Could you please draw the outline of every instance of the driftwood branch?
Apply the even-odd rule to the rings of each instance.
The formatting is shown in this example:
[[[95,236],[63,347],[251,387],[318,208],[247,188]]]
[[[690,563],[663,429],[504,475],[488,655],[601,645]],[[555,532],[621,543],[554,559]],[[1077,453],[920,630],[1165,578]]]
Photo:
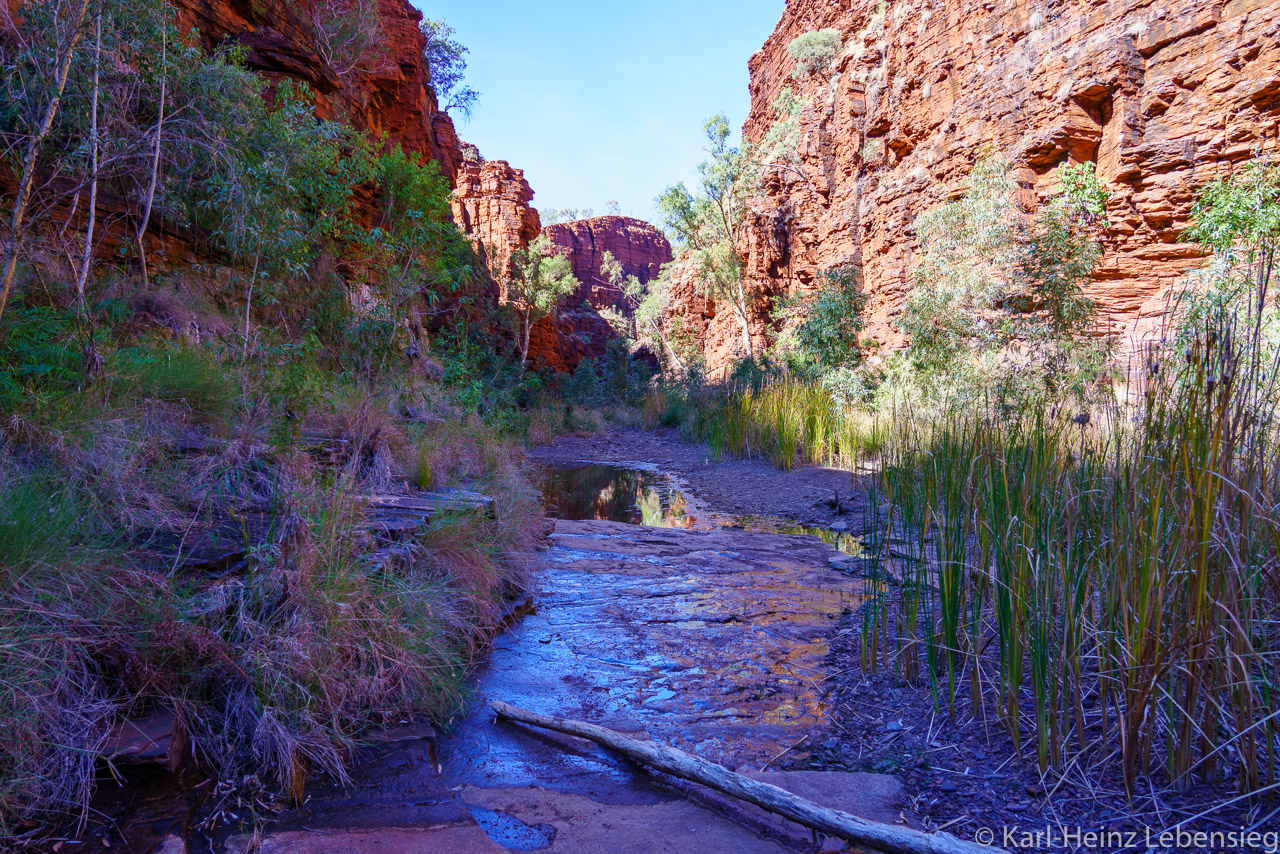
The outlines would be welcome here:
[[[668,746],[638,741],[606,728],[588,723],[533,712],[493,699],[489,704],[500,717],[592,740],[633,759],[675,776],[696,782],[764,808],[822,833],[895,854],[992,854],[1000,849],[964,841],[944,832],[932,834],[865,820],[844,812],[823,807],[777,787],[734,773],[718,765]]]

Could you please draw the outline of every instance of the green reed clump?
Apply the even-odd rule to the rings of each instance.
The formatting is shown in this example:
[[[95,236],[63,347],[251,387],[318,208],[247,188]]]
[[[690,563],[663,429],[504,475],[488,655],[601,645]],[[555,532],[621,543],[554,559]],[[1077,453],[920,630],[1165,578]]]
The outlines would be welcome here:
[[[1032,745],[1041,768],[1063,767],[1073,759],[1104,764],[1115,754],[1127,786],[1158,770],[1176,788],[1229,774],[1246,793],[1276,784],[1276,657],[1280,650],[1280,530],[1274,378],[1277,366],[1251,357],[1252,338],[1224,322],[1204,327],[1172,368],[1151,354],[1142,409],[1067,419],[1033,411],[1014,413],[972,411],[939,419],[904,413],[897,442],[885,454],[880,485],[894,512],[881,520],[881,538],[896,536],[907,548],[881,551],[887,573],[902,580],[895,608],[880,608],[868,631],[896,639],[895,663],[907,679],[925,678],[941,704],[954,708],[965,673],[974,715],[992,709],[1019,748]]]
[[[879,419],[843,414],[830,392],[820,385],[789,377],[768,382],[758,387],[747,385],[722,387],[688,395],[684,404],[687,414],[681,430],[687,439],[707,443],[713,456],[768,459],[779,468],[789,470],[799,463],[839,466],[855,470],[862,449],[878,450],[885,443],[886,427]],[[645,403],[646,411],[654,413],[670,410],[671,404],[656,398]]]
[[[927,684],[941,708],[967,701],[975,718],[993,716],[1042,769],[1117,764],[1131,793],[1137,780],[1156,773],[1177,789],[1229,775],[1245,793],[1276,785],[1280,731],[1273,709],[1280,641],[1280,492],[1274,384],[1280,363],[1257,355],[1259,338],[1224,316],[1202,325],[1172,365],[1166,353],[1150,353],[1141,406],[1078,412],[1000,406],[894,411],[892,422],[839,411],[821,386],[784,378],[755,387],[707,389],[685,398],[685,437],[708,442],[714,455],[767,459],[785,470],[803,462],[852,467],[865,448],[876,448],[881,462],[868,547],[878,591],[862,614],[862,665],[891,667],[905,679]]]

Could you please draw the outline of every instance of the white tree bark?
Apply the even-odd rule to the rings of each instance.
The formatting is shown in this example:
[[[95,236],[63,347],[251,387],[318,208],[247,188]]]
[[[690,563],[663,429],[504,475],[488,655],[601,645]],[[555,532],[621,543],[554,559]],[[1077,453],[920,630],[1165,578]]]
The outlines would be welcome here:
[[[167,82],[167,31],[162,28],[161,75],[161,83],[157,123],[155,133],[155,140],[147,195],[144,214],[137,233],[137,243],[141,268],[142,283],[145,288],[148,283],[148,271],[146,245],[144,241],[153,207],[158,178],[161,149],[161,139],[165,117]]]
[[[82,37],[82,27],[90,0],[81,0],[75,9],[65,48],[61,54],[55,54],[56,66],[54,76],[53,94],[46,106],[36,131],[28,142],[10,219],[9,236],[3,272],[0,276],[0,318],[2,318],[11,292],[17,262],[18,248],[23,231],[24,220],[37,170],[39,156],[58,113],[77,45]]]
[[[88,208],[88,217],[82,261],[76,282],[77,310],[82,319],[86,316],[86,286],[92,263],[94,234],[96,222],[96,203],[98,184],[99,154],[98,115],[102,30],[102,15],[100,7],[95,18],[95,51],[91,109],[91,127],[90,132],[91,154],[91,178]]]

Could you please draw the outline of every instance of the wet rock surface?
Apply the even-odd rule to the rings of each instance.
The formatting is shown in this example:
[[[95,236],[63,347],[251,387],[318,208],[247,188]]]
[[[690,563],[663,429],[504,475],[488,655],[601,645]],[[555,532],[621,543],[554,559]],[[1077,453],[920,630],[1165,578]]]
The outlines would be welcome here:
[[[830,548],[813,537],[748,533],[739,531],[658,529],[612,522],[558,520],[535,601],[536,611],[499,642],[478,687],[479,699],[494,697],[538,711],[596,722],[622,730],[645,731],[654,738],[732,768],[762,770],[774,757],[825,726],[828,712],[821,690],[830,628],[843,609],[856,607],[865,591],[862,582],[826,568]],[[588,794],[560,745],[536,746],[519,727],[491,727],[487,711],[480,710],[462,724],[453,740],[445,776],[481,785],[535,784]],[[587,765],[587,780],[598,782],[596,768]]]
[[[898,821],[900,788],[895,778],[873,774],[798,770],[829,734],[834,713],[827,695],[834,675],[828,662],[836,625],[864,600],[868,582],[830,566],[834,548],[815,536],[745,530],[692,491],[681,467],[650,463],[646,469],[620,464],[602,469],[561,467],[553,482],[567,493],[552,511],[583,518],[557,518],[528,595],[476,676],[473,696],[462,716],[440,728],[410,722],[387,731],[358,756],[350,784],[314,782],[301,806],[216,839],[168,830],[198,823],[179,819],[155,830],[141,851],[327,852],[368,851],[736,852],[812,851],[822,842],[796,825],[692,784],[655,774],[588,741],[495,720],[486,703],[496,698],[537,711],[601,724],[640,738],[652,738],[828,805],[876,820]],[[657,527],[615,519],[656,520]]]

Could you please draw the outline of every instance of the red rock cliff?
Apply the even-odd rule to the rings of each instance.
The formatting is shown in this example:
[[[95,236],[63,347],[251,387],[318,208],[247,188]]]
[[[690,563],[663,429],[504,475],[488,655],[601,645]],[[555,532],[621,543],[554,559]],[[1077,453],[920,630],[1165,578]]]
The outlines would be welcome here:
[[[750,61],[752,106],[743,133],[759,141],[776,118],[771,102],[788,83],[810,102],[801,115],[800,175],[778,173],[755,210],[745,250],[751,279],[766,294],[801,289],[821,270],[840,263],[858,264],[871,297],[872,335],[890,344],[901,341],[893,321],[902,307],[916,260],[915,219],[932,205],[958,195],[979,147],[989,144],[1011,156],[1021,186],[1044,197],[1053,190],[1053,168],[1065,161],[1094,160],[1111,194],[1106,253],[1090,290],[1105,322],[1131,340],[1151,331],[1163,309],[1165,290],[1201,261],[1196,248],[1180,241],[1195,191],[1261,146],[1275,151],[1280,130],[1280,2],[1270,0],[1099,0],[1095,2],[929,0],[919,3],[867,0],[790,0],[775,31]],[[795,81],[787,45],[803,31],[838,28],[846,46],[828,74]],[[734,356],[732,321],[722,309],[706,327],[709,368],[722,368]],[[757,328],[763,341],[766,299]]]
[[[417,27],[423,15],[406,0],[377,0],[379,39],[357,68],[345,74],[327,64],[317,43],[316,22],[324,19],[319,11],[333,6],[332,0],[172,0],[183,28],[196,28],[207,48],[234,42],[247,48],[246,65],[272,79],[288,78],[307,82],[316,93],[319,116],[344,121],[378,136],[383,134],[412,152],[432,157],[440,163],[442,173],[453,181],[460,158],[458,140],[450,117],[439,107],[421,54],[426,40]]]
[[[454,221],[470,238],[485,264],[493,265],[505,263],[511,252],[526,245],[537,237],[542,227],[538,213],[531,204],[534,195],[521,170],[512,168],[505,160],[482,160],[471,146],[469,154],[460,161],[453,198]]]

